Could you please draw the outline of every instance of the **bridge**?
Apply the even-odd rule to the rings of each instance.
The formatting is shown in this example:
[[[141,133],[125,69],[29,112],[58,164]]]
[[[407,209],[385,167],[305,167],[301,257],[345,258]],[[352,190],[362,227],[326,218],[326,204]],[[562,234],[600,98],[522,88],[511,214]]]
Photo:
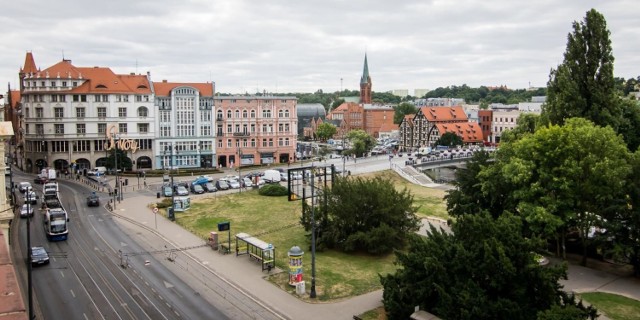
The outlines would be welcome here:
[[[404,178],[413,183],[427,187],[443,187],[447,183],[435,182],[429,177],[422,172],[424,170],[455,166],[456,167],[462,167],[474,156],[468,153],[467,154],[463,154],[446,157],[424,157],[420,159],[414,159],[412,164],[408,163],[409,159],[405,162],[405,166],[395,165],[391,168]],[[488,160],[493,162],[493,159]]]

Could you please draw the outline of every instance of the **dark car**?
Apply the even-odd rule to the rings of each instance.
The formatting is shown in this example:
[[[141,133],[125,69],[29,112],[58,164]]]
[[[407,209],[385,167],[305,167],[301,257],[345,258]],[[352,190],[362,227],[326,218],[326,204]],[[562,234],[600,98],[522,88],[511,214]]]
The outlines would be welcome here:
[[[206,183],[202,185],[203,189],[207,192],[216,192],[217,190],[213,183],[209,182]]]
[[[39,177],[34,178],[34,183],[37,184],[44,184],[48,182],[48,180],[47,178],[42,176],[37,176]]]
[[[199,184],[191,184],[190,189],[192,193],[197,194],[203,194],[205,191],[203,187]]]
[[[31,264],[34,266],[38,265],[49,264],[49,256],[45,249],[42,247],[37,246],[39,247],[32,247],[31,250]]]
[[[100,200],[99,196],[95,194],[92,194],[87,197],[87,206],[90,207],[96,207],[100,205]]]

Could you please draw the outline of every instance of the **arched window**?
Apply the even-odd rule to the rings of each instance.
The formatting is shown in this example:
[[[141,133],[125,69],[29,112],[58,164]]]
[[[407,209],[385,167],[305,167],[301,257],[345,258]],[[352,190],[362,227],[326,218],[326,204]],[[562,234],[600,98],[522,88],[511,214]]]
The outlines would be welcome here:
[[[223,114],[222,110],[218,110],[217,113],[217,118],[218,120],[222,120],[223,116]]]
[[[246,110],[243,110],[243,118],[247,118],[248,116],[248,114]]]
[[[255,110],[251,110],[251,118],[256,118],[256,115]]]
[[[240,118],[240,112],[241,111],[237,110],[235,112],[235,118]]]
[[[233,111],[229,110],[227,112],[227,117],[228,119],[232,118],[232,112]]]
[[[147,117],[148,115],[148,111],[147,107],[142,106],[138,108],[137,112],[139,117]]]

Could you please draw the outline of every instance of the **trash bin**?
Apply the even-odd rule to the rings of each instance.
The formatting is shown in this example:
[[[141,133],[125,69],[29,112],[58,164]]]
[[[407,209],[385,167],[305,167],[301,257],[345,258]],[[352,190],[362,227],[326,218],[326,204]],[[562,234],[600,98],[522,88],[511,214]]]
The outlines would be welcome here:
[[[170,207],[169,209],[168,207],[168,216],[169,220],[174,221],[175,221],[175,219],[174,208]]]
[[[298,295],[302,295],[306,293],[305,282],[303,281],[296,284],[296,292]]]
[[[156,194],[157,198],[161,198],[161,193],[159,192],[157,192],[157,196]]]

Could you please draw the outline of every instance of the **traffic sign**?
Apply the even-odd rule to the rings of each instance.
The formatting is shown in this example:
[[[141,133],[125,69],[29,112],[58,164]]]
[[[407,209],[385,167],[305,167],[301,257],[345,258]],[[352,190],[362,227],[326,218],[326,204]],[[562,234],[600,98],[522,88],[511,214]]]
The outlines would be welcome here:
[[[158,208],[154,207],[153,209],[153,213],[158,213]]]

